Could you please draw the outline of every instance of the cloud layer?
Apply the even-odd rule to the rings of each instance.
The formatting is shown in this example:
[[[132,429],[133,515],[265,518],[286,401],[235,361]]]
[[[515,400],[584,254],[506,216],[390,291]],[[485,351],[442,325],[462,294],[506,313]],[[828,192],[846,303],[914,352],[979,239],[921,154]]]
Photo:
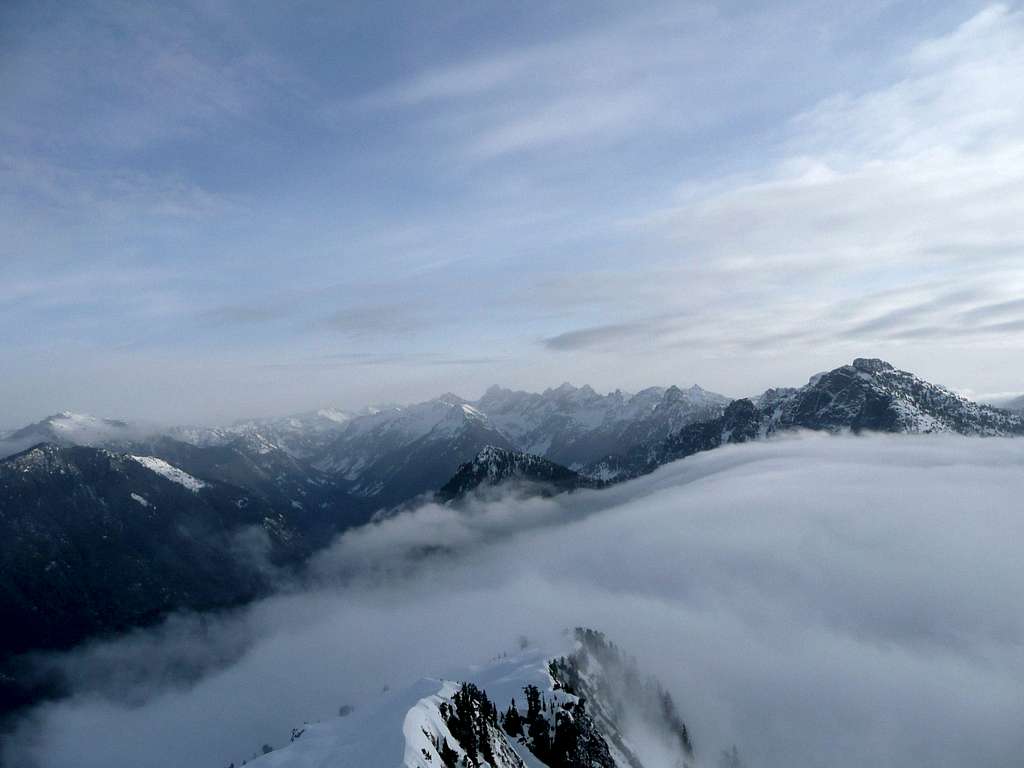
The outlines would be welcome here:
[[[600,627],[664,680],[679,704],[705,765],[732,742],[753,768],[800,765],[1002,766],[1014,763],[1024,746],[1019,724],[1024,713],[1024,615],[1018,597],[1024,587],[1016,544],[1024,533],[1018,502],[1024,492],[1024,444],[1017,441],[895,437],[843,438],[808,436],[716,450],[665,467],[648,477],[603,491],[546,499],[480,501],[461,511],[430,505],[342,537],[313,566],[309,581],[226,619],[183,620],[57,660],[77,683],[75,698],[39,709],[9,743],[18,764],[51,767],[221,765],[247,755],[264,742],[281,745],[293,724],[325,717],[390,685],[490,658],[524,634],[542,643],[568,625]]]

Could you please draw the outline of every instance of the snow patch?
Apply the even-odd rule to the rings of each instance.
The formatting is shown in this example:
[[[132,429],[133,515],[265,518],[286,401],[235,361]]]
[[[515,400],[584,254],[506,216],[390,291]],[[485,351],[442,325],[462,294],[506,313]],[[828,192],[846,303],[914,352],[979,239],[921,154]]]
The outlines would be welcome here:
[[[194,493],[207,486],[207,484],[163,460],[155,457],[130,455],[129,458],[161,476],[186,488]]]

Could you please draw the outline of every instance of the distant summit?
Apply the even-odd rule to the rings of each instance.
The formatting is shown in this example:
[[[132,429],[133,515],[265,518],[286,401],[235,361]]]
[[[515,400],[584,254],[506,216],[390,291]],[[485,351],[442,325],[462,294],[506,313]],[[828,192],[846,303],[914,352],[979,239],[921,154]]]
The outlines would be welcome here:
[[[449,501],[459,498],[476,489],[515,481],[532,485],[541,493],[554,493],[582,488],[600,488],[603,484],[544,458],[518,451],[486,445],[471,461],[461,464],[454,476],[440,489],[437,495],[440,501]]]
[[[6,442],[27,444],[48,442],[66,445],[95,445],[114,440],[124,440],[138,434],[128,423],[120,420],[99,418],[89,415],[64,410],[47,417],[35,423],[14,431],[5,437]]]
[[[781,432],[802,429],[827,432],[948,433],[977,436],[1011,436],[1024,434],[1024,415],[973,402],[944,387],[929,383],[880,359],[858,358],[850,364],[814,376],[801,388],[770,389],[757,398],[734,400],[721,415],[713,419],[687,425],[663,440],[635,445],[624,453],[608,456],[582,470],[584,474],[606,480],[620,480],[646,473],[665,463],[726,444],[744,442]]]

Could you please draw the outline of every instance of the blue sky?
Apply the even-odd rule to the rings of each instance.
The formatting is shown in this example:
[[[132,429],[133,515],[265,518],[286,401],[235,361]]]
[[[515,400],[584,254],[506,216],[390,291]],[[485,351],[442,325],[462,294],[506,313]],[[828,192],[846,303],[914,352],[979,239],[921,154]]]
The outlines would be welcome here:
[[[196,421],[428,397],[450,389],[472,398],[492,383],[537,389],[569,380],[605,389],[695,383],[736,396],[790,383],[863,354],[878,355],[950,386],[986,393],[1024,390],[1024,261],[1019,223],[1024,197],[1024,20],[1018,5],[867,1],[860,3],[295,3],[4,3],[0,22],[0,425],[12,426],[63,408],[132,417]]]

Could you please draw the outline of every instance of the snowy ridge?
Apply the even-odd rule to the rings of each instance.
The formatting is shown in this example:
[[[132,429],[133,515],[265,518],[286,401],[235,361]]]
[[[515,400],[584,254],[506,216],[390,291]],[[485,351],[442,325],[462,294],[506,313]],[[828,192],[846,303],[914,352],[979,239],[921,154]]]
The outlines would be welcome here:
[[[294,729],[291,743],[248,762],[257,768],[319,768],[333,765],[366,768],[456,768],[463,766],[481,768],[661,768],[645,762],[623,726],[625,722],[640,723],[659,741],[659,755],[676,754],[675,766],[691,765],[693,752],[688,733],[667,693],[652,678],[640,675],[633,664],[600,634],[591,630],[576,630],[573,641],[562,653],[525,652],[502,656],[485,666],[466,669],[444,679],[423,679],[403,691],[385,693],[374,704],[332,719]]]
[[[207,486],[207,484],[178,468],[161,459],[150,456],[142,456],[131,455],[127,457],[155,473],[173,482],[178,484],[195,493]]]

